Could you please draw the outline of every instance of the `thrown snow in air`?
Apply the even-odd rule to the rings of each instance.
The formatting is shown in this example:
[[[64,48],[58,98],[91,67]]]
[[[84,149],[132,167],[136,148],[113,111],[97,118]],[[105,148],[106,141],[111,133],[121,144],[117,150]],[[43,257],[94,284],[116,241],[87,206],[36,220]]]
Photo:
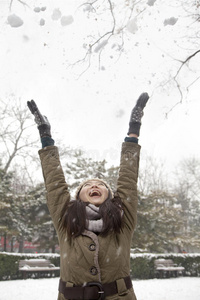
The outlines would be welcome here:
[[[127,27],[127,29],[130,33],[135,34],[138,30],[137,21],[136,23],[136,18],[135,18],[133,19],[132,19],[128,22]]]
[[[9,25],[12,27],[18,27],[22,26],[24,22],[23,21],[20,17],[14,14],[13,14],[9,16],[8,16],[7,20]]]
[[[171,25],[171,26],[175,25],[178,20],[178,18],[172,17],[171,18],[165,19],[163,23],[164,23],[165,27],[167,25]]]

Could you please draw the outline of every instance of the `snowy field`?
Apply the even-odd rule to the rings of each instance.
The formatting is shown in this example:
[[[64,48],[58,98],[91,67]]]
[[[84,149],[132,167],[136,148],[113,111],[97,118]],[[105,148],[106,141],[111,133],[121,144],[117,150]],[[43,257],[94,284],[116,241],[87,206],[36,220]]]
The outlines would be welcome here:
[[[182,278],[177,278],[158,280],[159,279],[145,280],[139,280],[133,281],[135,292],[137,296],[137,300],[200,300],[200,278],[192,278],[180,277]],[[28,300],[56,300],[57,296],[58,278],[53,278],[51,279],[33,279],[10,281],[0,281],[0,300]]]

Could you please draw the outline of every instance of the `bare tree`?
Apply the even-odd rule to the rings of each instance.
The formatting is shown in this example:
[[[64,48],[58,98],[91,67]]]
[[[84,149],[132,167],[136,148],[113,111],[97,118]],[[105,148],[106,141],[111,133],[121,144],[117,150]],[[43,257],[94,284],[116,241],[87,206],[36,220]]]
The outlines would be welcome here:
[[[178,202],[181,206],[183,211],[183,216],[185,219],[184,227],[185,233],[189,234],[193,238],[193,242],[192,242],[195,246],[199,247],[199,242],[200,230],[199,232],[200,218],[199,216],[200,212],[200,161],[193,157],[184,160],[181,162],[175,174],[176,178],[174,185],[174,192],[176,193]]]
[[[158,81],[155,85],[154,91],[158,88],[175,90],[179,95],[170,109],[167,114],[185,99],[193,86],[197,83],[200,77],[198,66],[199,65],[200,43],[199,27],[200,15],[199,11],[200,7],[199,0],[190,0],[192,1],[181,0],[168,2],[164,0],[118,0],[117,2],[112,0],[82,0],[76,9],[75,14],[81,13],[81,17],[84,17],[84,30],[82,35],[78,41],[79,44],[72,46],[78,48],[78,54],[67,62],[68,66],[76,71],[76,66],[78,71],[78,78],[82,75],[93,65],[97,64],[99,69],[104,69],[108,61],[117,62],[122,55],[133,56],[138,57],[138,61],[141,59],[140,54],[142,47],[147,47],[147,45],[157,43],[156,47],[160,49],[163,55],[169,59],[163,59],[163,64],[157,72]],[[145,45],[140,43],[134,33],[134,20],[138,19],[138,28],[139,36],[143,34],[143,27],[148,26],[147,16],[150,23],[153,19],[157,20],[157,16],[163,13],[163,4],[170,7],[175,14],[178,12],[178,21],[188,20],[181,28],[180,32],[177,32],[177,37],[176,41],[169,38],[169,45],[173,46],[176,51],[171,51],[170,46],[168,49],[162,48],[162,41],[165,37],[166,33],[163,29],[166,24],[164,18],[159,25],[156,23],[151,27],[155,26],[161,32],[159,40],[155,42],[151,36],[145,36]],[[25,0],[15,0],[22,6],[28,6]],[[133,36],[131,36],[128,29],[131,22]],[[132,48],[128,49],[127,44],[132,40]],[[14,0],[10,0],[10,8],[12,7]],[[185,73],[189,79],[185,83]],[[169,25],[174,25],[174,30],[176,26],[172,21]],[[151,59],[152,54],[149,54],[149,62]],[[137,21],[135,27],[137,29]]]
[[[20,100],[17,100],[12,97],[6,101],[0,100],[0,135],[1,153],[0,153],[3,165],[3,169],[6,174],[12,163],[16,158],[27,156],[28,157],[31,146],[32,147],[35,145],[36,141],[34,141],[29,131],[33,124],[30,113],[25,106],[23,106]]]
[[[144,194],[156,193],[154,192],[159,193],[159,191],[163,191],[163,190],[167,191],[168,184],[167,175],[164,168],[164,164],[162,161],[158,161],[155,157],[145,156],[144,155],[144,159],[140,161],[140,170],[138,184],[138,188],[141,194],[146,195]]]
[[[200,160],[194,157],[190,158],[184,159],[184,160],[180,162],[179,168],[177,170],[175,174],[176,178],[176,181],[177,189],[184,194],[186,198],[190,199],[192,201],[197,201],[200,203]]]
[[[103,52],[113,56],[119,56],[123,53],[126,56],[126,44],[128,39],[127,32],[128,25],[130,20],[139,19],[143,20],[141,24],[145,25],[146,16],[151,13],[152,6],[156,6],[158,12],[161,12],[163,2],[174,10],[175,14],[178,8],[180,12],[178,19],[182,20],[188,20],[180,33],[179,40],[175,42],[177,56],[169,50],[163,49],[163,54],[172,60],[165,72],[166,76],[165,78],[160,77],[160,81],[156,87],[163,89],[173,88],[177,90],[179,94],[177,100],[167,113],[167,114],[185,99],[191,87],[196,84],[200,77],[199,73],[195,69],[199,63],[200,45],[199,27],[200,15],[200,5],[198,0],[188,1],[180,0],[175,3],[170,3],[166,4],[166,1],[158,1],[154,0],[144,1],[121,1],[117,4],[109,0],[105,1],[96,0],[92,0],[84,3],[79,7],[88,12],[88,18],[94,19],[99,26],[99,30],[95,32],[92,28],[86,39],[86,52],[84,57],[75,63],[86,63],[86,67],[80,76],[90,67],[93,59],[98,56],[99,68],[103,62],[102,57]],[[104,13],[104,18],[106,24],[110,24],[109,28],[104,26],[101,18]],[[184,84],[185,73],[191,78]],[[177,26],[173,22],[174,17],[170,19],[168,24]],[[162,45],[157,40],[157,42],[158,47]],[[166,24],[163,20],[163,29]],[[140,52],[139,46],[136,52]],[[132,52],[135,52],[134,47]],[[174,67],[171,67],[172,63]]]
[[[85,37],[87,42],[85,44],[85,55],[70,66],[80,65],[81,64],[85,65],[83,72],[81,72],[80,76],[88,70],[96,56],[98,56],[98,60],[99,70],[101,67],[101,59],[103,52],[109,52],[111,47],[113,53],[117,54],[117,60],[124,51],[124,33],[125,29],[134,12],[134,17],[138,17],[145,9],[142,5],[146,2],[142,0],[124,0],[117,3],[113,1],[109,0],[90,0],[85,2],[78,7],[78,10],[82,9],[86,14],[88,19],[94,20],[94,25],[89,34]],[[140,4],[141,6],[137,5]]]

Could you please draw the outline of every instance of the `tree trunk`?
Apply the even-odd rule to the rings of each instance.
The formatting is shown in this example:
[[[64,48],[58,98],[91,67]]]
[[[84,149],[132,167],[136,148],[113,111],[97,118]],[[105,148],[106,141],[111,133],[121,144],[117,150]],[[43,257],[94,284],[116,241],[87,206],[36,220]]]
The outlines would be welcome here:
[[[52,253],[55,253],[55,244],[53,244],[52,247]]]
[[[55,253],[56,239],[56,231],[54,227],[53,236],[53,242],[52,249],[52,253]]]
[[[4,250],[6,253],[7,249],[7,234],[8,233],[4,232]]]
[[[19,238],[19,253],[24,253],[24,238],[25,237],[21,236]]]
[[[11,250],[9,251],[14,252],[14,244],[15,236],[12,236],[11,241]]]

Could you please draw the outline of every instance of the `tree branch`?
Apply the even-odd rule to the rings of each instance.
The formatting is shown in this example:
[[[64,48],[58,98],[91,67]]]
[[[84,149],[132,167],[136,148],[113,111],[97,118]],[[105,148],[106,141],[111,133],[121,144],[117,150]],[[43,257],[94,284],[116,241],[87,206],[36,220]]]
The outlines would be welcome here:
[[[87,51],[86,52],[85,56],[81,59],[75,62],[72,66],[73,66],[80,63],[85,62],[88,57],[88,64],[86,68],[84,70],[78,77],[79,78],[88,70],[91,64],[91,58],[92,52],[94,47],[102,41],[102,43],[104,42],[103,39],[106,38],[105,41],[105,45],[103,44],[101,49],[99,55],[99,67],[100,65],[101,59],[101,55],[104,48],[108,42],[111,37],[115,34],[116,24],[116,19],[114,14],[113,5],[111,1],[112,0],[107,0],[107,2],[109,5],[109,10],[111,14],[112,20],[113,25],[111,30],[105,33],[95,40],[93,43],[89,44],[89,47]],[[96,0],[92,2],[91,3],[87,2],[82,5],[91,5],[94,11],[96,11],[94,7],[93,6],[94,3],[99,2]],[[97,49],[96,53],[98,51]],[[101,48],[101,44],[100,47]]]
[[[180,84],[177,77],[186,63],[188,62],[199,53],[200,53],[200,50],[198,50],[196,51],[190,55],[183,61],[178,60],[181,62],[181,66],[178,69],[175,75],[166,82],[165,83],[164,85],[167,85],[169,82],[174,81],[179,92],[180,96],[180,100],[175,103],[170,109],[170,110],[166,112],[165,116],[167,117],[170,112],[178,105],[182,103],[184,96],[183,97],[183,92],[181,88]],[[197,81],[200,77],[199,75],[191,84],[187,86],[187,92],[189,88],[189,87]]]
[[[29,7],[30,9],[30,6],[21,0],[16,0],[25,6]],[[10,1],[9,10],[11,10],[13,2],[13,0]]]
[[[177,77],[183,67],[188,61],[199,53],[200,53],[200,50],[198,50],[192,54],[185,59],[185,61],[181,61],[182,63],[178,70],[177,71],[175,76],[173,77],[176,78]]]

